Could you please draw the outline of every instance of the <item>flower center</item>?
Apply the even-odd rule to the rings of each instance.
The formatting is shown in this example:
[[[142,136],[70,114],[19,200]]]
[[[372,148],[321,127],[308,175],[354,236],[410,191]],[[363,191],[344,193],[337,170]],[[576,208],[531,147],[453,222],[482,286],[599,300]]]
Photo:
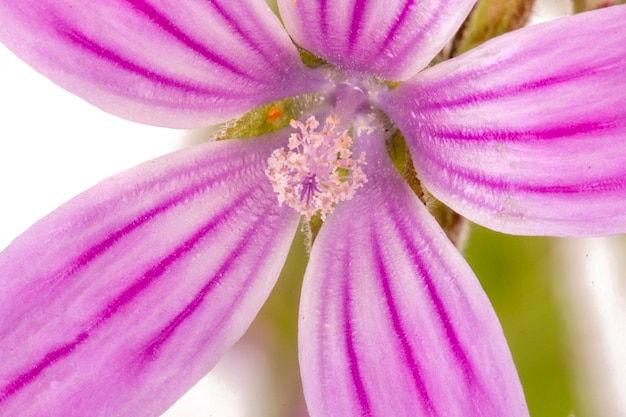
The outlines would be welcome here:
[[[311,116],[303,123],[292,119],[290,125],[299,131],[290,135],[287,148],[276,149],[269,158],[266,172],[278,197],[279,205],[285,203],[310,219],[313,215],[319,214],[323,220],[334,208],[339,201],[352,199],[356,189],[363,185],[367,180],[360,166],[365,164],[365,153],[361,153],[357,160],[353,158],[352,147],[353,141],[346,129],[342,131],[338,128],[339,120],[335,117],[330,116],[326,118],[324,125],[320,130],[320,124],[315,117]]]

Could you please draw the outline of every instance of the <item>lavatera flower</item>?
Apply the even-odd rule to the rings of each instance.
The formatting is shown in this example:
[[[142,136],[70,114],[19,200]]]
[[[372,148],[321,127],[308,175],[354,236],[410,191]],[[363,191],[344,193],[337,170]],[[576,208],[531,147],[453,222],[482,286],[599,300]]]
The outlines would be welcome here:
[[[266,119],[294,118],[258,137],[210,142],[151,161],[101,182],[32,226],[0,255],[0,416],[157,416],[201,378],[246,330],[276,281],[301,217],[324,220],[313,246],[301,296],[299,354],[305,395],[311,417],[348,416],[527,416],[528,412],[518,377],[497,318],[475,276],[394,164],[387,145],[394,134],[404,136],[420,183],[439,200],[473,221],[501,232],[532,235],[587,236],[626,232],[626,7],[617,6],[523,29],[495,39],[463,55],[425,69],[459,27],[473,5],[473,0],[278,0],[283,25],[262,0],[0,0],[0,39],[16,54],[58,84],[108,112],[135,121],[169,127],[194,128],[223,122],[267,103]],[[306,66],[294,42],[308,52]]]

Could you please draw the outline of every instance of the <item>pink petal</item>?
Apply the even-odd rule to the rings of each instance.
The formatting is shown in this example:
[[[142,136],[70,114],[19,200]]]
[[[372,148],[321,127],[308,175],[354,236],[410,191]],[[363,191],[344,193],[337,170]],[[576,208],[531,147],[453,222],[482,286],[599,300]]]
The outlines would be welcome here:
[[[430,1],[408,0],[389,0],[385,1],[371,0],[278,0],[281,16],[290,34],[298,44],[334,64],[349,72],[359,71],[393,80],[406,79],[425,67],[453,36],[473,6],[476,0],[434,0]]]
[[[305,278],[300,313],[300,360],[306,399],[311,417],[350,416],[410,417],[429,416],[528,416],[518,378],[498,320],[476,277],[433,219],[392,166],[380,138],[373,138],[371,149],[366,149],[368,182],[353,199],[338,206],[325,223],[315,243]]]
[[[279,274],[298,223],[298,216],[288,207],[279,208],[263,169],[272,150],[284,143],[284,137],[277,133],[274,138],[209,143],[151,161],[107,180],[69,202],[33,226],[0,254],[0,416],[66,417],[105,416],[157,416],[211,369],[222,354],[241,336],[265,300]]]
[[[189,128],[221,122],[272,100],[311,91],[320,85],[316,75],[301,64],[298,53],[276,17],[264,1],[187,0],[183,2],[171,0],[89,0],[24,0],[0,2],[0,40],[20,57],[58,84],[106,111],[134,121],[163,126]]]
[[[381,100],[382,105],[404,133],[412,150],[419,177],[435,196],[471,220],[496,230],[514,234],[578,236],[626,232],[626,33],[623,24],[626,20],[626,6],[608,8],[528,28],[503,36],[461,56],[426,70]]]

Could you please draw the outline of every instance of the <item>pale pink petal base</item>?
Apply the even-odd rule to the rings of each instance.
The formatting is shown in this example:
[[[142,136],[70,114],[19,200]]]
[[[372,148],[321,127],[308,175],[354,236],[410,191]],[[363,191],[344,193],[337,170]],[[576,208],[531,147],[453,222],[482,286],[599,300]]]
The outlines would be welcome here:
[[[515,417],[528,415],[520,383],[498,320],[476,277],[437,224],[392,166],[380,138],[369,138],[371,142],[366,148],[368,164],[365,170],[369,181],[350,201],[341,203],[326,221],[315,243],[305,278],[300,313],[299,353],[306,399],[311,417],[371,416],[380,417],[460,416],[467,417],[503,416]]]
[[[476,0],[381,0],[278,0],[281,16],[289,33],[299,45],[311,51],[348,72],[357,71],[395,81],[407,79],[426,66],[452,37],[472,8]]]
[[[296,49],[268,5],[263,0],[185,0],[89,0],[27,0],[13,1],[1,0],[0,5],[0,40],[19,57],[59,85],[106,111],[130,120],[167,127],[191,128],[221,122],[273,100],[315,90],[322,81],[302,64]]]
[[[469,219],[495,230],[525,235],[584,236],[626,232],[626,30],[626,6],[616,6],[531,27],[502,36],[461,56],[428,69],[381,99],[381,104],[403,132],[412,151],[419,178],[436,197]]]
[[[41,417],[158,416],[208,371],[224,352],[242,335],[269,293],[283,265],[299,219],[292,209],[277,206],[271,186],[263,171],[272,150],[284,144],[284,135],[279,132],[274,137],[209,143],[155,160],[108,179],[64,205],[20,236],[0,256],[0,363],[0,416]]]

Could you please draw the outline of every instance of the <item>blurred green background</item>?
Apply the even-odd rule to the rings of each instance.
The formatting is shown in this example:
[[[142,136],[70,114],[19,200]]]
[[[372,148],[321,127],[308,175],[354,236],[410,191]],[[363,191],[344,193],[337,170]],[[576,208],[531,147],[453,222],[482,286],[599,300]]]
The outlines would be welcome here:
[[[498,233],[473,225],[465,255],[490,299],[501,322],[523,385],[531,417],[569,416],[573,409],[572,378],[568,363],[569,359],[563,321],[554,291],[551,242],[555,239],[548,238],[511,236]]]

